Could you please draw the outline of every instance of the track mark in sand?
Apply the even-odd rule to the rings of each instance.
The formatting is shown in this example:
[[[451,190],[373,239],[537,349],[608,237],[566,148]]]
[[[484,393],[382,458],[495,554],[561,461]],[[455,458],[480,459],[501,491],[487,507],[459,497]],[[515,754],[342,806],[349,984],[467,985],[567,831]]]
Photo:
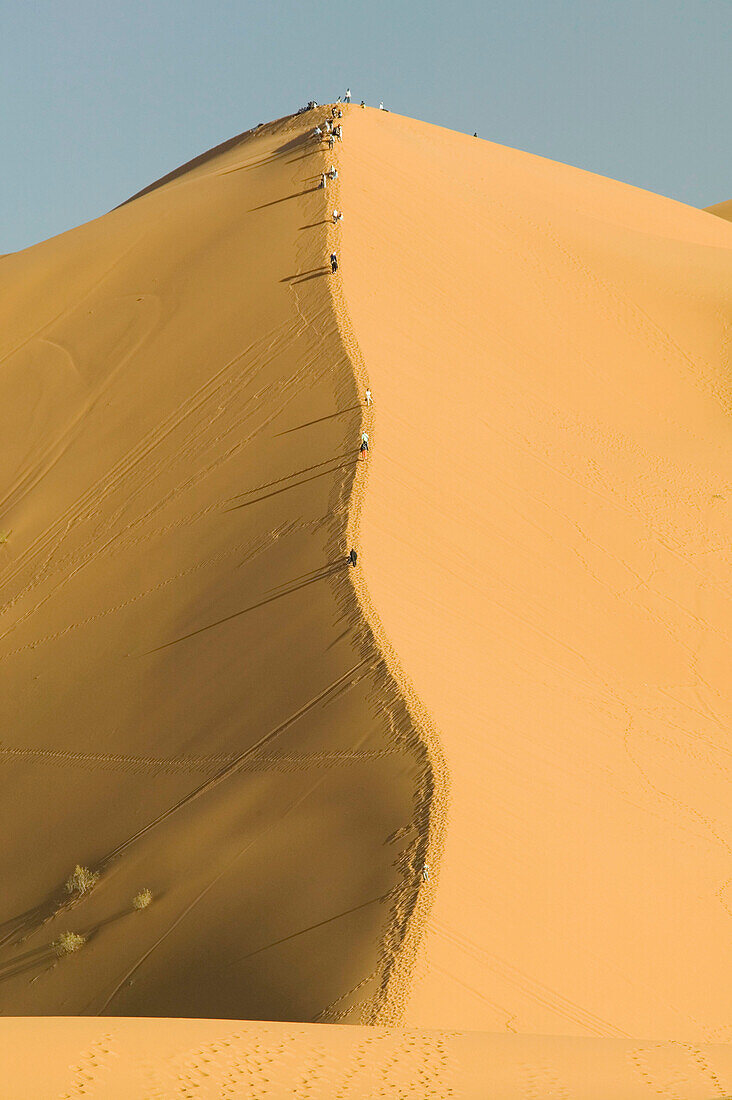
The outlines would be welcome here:
[[[93,624],[101,619],[117,613],[152,595],[156,594],[177,581],[224,561],[229,557],[247,550],[246,554],[238,564],[237,568],[247,565],[280,538],[298,531],[307,530],[311,525],[296,520],[276,527],[257,539],[235,544],[168,577],[140,593],[134,595],[114,606],[100,610],[82,620],[69,623],[62,629],[29,641],[11,650],[7,650],[0,654],[0,663],[21,653],[61,639],[73,631]]]
[[[681,1041],[671,1041],[640,1045],[629,1052],[628,1059],[652,1095],[674,1100],[689,1096],[689,1088],[695,1089],[693,1095],[707,1099],[729,1100],[732,1096],[732,1081],[722,1082],[719,1076],[711,1066],[707,1055],[697,1046]]]
[[[150,956],[157,947],[163,942],[221,879],[230,872],[235,863],[250,850],[252,846],[276,825],[280,825],[283,820],[308,798],[325,780],[326,776],[321,776],[303,793],[298,795],[285,812],[281,814],[259,835],[248,841],[214,878],[203,888],[166,930],[143,954],[119,981],[97,1014],[101,1015],[113,1000]],[[199,790],[209,789],[212,784],[208,784]],[[320,697],[316,697],[316,701],[326,694],[322,692]]]
[[[93,771],[121,771],[136,774],[148,772],[152,774],[205,773],[214,771],[237,760],[236,754],[213,754],[206,756],[153,757],[118,754],[98,754],[28,747],[5,746],[0,742],[0,760],[25,759],[37,760],[42,763],[63,767],[77,767]],[[274,755],[257,755],[241,765],[241,772],[253,774],[269,771],[285,774],[318,769],[328,769],[372,762],[399,755],[395,749],[367,751],[340,751]]]
[[[394,891],[387,892],[306,927],[254,950],[234,960],[236,962],[242,962],[257,955],[322,927],[376,903],[385,901],[392,895]]]
[[[555,1067],[546,1062],[540,1063],[526,1063],[520,1066],[523,1088],[522,1096],[527,1100],[546,1100],[550,1097],[554,1100],[570,1100],[570,1093],[566,1085],[560,1081]]]
[[[105,473],[84,490],[66,510],[38,534],[11,565],[1,581],[8,585],[28,566],[33,568],[37,560],[45,554],[45,560],[29,582],[6,603],[4,609],[9,608],[42,580],[53,575],[51,564],[66,535],[75,527],[99,514],[102,502],[112,493],[125,487],[125,502],[131,499],[130,477],[144,460],[151,458],[155,450],[189,419],[200,413],[207,402],[221,402],[221,396],[235,378],[247,385],[255,382],[257,367],[264,357],[277,355],[290,337],[290,324],[283,324],[233,357],[171,411],[166,417],[135,444]],[[221,461],[225,461],[247,443],[281,411],[276,402],[274,412],[266,421],[227,452]],[[70,569],[76,562],[79,553],[94,543],[94,536],[87,544],[58,563],[55,571]],[[200,439],[200,425],[197,424],[181,447],[174,449],[176,459],[185,453],[186,444]],[[211,467],[182,485],[175,486],[174,495],[196,483],[210,472]],[[297,372],[284,386],[271,386],[272,392],[287,391],[289,385],[296,385],[301,372]],[[137,519],[137,523],[146,519],[170,499],[170,494]],[[249,360],[248,364],[236,374],[242,360]],[[153,478],[159,475],[160,467],[156,462]],[[259,390],[253,397],[261,399],[262,394]],[[117,533],[117,538],[134,524]]]
[[[551,1012],[584,1028],[593,1035],[604,1038],[631,1038],[627,1033],[552,989],[533,979],[497,956],[490,954],[474,943],[452,930],[443,922],[434,922],[433,933],[461,951],[470,963],[478,963],[507,984],[518,989],[523,996]]]
[[[231,755],[222,754],[205,757],[181,757],[163,758],[122,754],[86,753],[38,748],[5,746],[0,742],[0,762],[4,759],[36,759],[42,762],[64,766],[79,766],[96,770],[126,771],[136,773],[147,771],[156,774],[163,772],[190,772],[211,770],[232,759]]]
[[[238,771],[243,763],[250,760],[261,748],[270,743],[289,729],[318,705],[326,705],[332,693],[349,681],[352,686],[359,682],[372,668],[370,661],[366,659],[359,662],[335,680],[286,719],[237,756],[212,777],[194,789],[107,854],[98,866],[104,868],[145,835],[181,809],[212,789]]]
[[[70,1087],[60,1094],[58,1100],[81,1100],[81,1098],[101,1095],[98,1089],[104,1085],[100,1078],[111,1070],[110,1059],[120,1057],[114,1048],[115,1042],[111,1033],[106,1033],[92,1043],[89,1048],[80,1054],[77,1062],[69,1067],[73,1075]]]
[[[74,1076],[68,1088],[58,1096],[58,1100],[79,1100],[84,1097],[101,1096],[98,1090],[102,1085],[101,1075],[107,1075],[112,1068],[108,1059],[120,1057],[114,1048],[113,1037],[110,1032],[100,1037],[78,1056],[78,1062],[69,1068]]]
[[[240,503],[235,505],[231,508],[226,509],[226,511],[235,511],[252,505],[264,500],[280,494],[294,488],[298,488],[305,484],[334,473],[339,469],[343,469],[354,465],[355,456],[358,452],[354,450],[353,456],[346,461],[340,463],[333,468],[300,480],[257,498]]]

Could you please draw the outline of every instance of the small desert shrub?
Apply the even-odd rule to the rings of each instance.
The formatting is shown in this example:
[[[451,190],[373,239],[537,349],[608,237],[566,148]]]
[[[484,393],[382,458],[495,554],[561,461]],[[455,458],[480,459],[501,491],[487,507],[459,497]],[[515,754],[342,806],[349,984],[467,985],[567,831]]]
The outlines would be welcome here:
[[[83,895],[91,891],[99,878],[99,874],[77,864],[74,871],[66,881],[66,889],[67,893],[72,894]]]
[[[137,910],[141,910],[149,906],[153,899],[153,893],[148,889],[143,889],[133,898],[133,907]]]
[[[61,933],[58,939],[52,945],[55,951],[56,955],[60,958],[78,951],[86,944],[86,937],[78,933],[69,931],[66,931]]]

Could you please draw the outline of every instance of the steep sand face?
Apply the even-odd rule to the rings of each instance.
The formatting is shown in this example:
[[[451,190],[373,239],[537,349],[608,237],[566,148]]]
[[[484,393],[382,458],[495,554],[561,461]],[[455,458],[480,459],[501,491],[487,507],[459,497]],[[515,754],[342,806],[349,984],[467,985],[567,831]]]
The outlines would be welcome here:
[[[263,128],[205,157],[96,222],[0,262],[1,531],[11,532],[0,547],[2,762],[3,890],[0,917],[0,1006],[13,1014],[85,1013],[371,1020],[417,885],[426,760],[404,707],[363,620],[349,580],[345,534],[361,421],[360,397],[337,330],[330,298],[325,193],[315,188],[325,159],[308,136],[313,120],[309,115]],[[94,893],[70,905],[62,884],[77,862],[103,872]],[[65,929],[88,936],[83,953],[55,963],[51,943]],[[132,897],[145,886],[155,894],[152,907],[133,913]]]
[[[732,1037],[730,723],[730,379],[729,368],[732,226],[672,201],[531,156],[385,113],[350,108],[341,160],[344,295],[374,396],[370,474],[361,517],[361,553],[370,599],[403,672],[439,729],[449,777],[450,805],[435,897],[405,1019],[411,1025],[608,1036],[646,1035],[707,1042]]]

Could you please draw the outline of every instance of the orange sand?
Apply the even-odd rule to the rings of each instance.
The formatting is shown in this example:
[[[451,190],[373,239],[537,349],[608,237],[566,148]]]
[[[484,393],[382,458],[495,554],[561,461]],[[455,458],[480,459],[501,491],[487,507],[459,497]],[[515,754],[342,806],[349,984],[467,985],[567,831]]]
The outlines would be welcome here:
[[[729,303],[732,296],[732,228],[721,218],[564,166],[382,112],[346,108],[343,144],[326,154],[307,135],[323,111],[272,124],[201,157],[102,219],[0,262],[0,534],[0,654],[5,872],[0,924],[0,1005],[5,1015],[203,1016],[209,1021],[16,1021],[0,1030],[5,1043],[44,1041],[64,1072],[77,1056],[91,1074],[86,1095],[115,1096],[97,1079],[115,1042],[132,1090],[188,1088],[213,1057],[212,1097],[264,1073],[272,1095],[385,1096],[402,1084],[416,1096],[548,1096],[724,1095],[732,1086],[732,1035],[729,945],[731,824],[729,810]],[[102,872],[90,896],[70,903],[62,884],[77,861]],[[55,962],[49,943],[66,927],[90,937],[80,955]],[[131,897],[147,885],[156,897],[148,910],[132,912]],[[334,1028],[336,1022],[397,1025],[388,1031]],[[332,160],[339,182],[318,190],[319,174]],[[361,428],[372,437],[368,462],[356,458]],[[265,1025],[222,1023],[220,1017],[291,1021]],[[336,248],[341,272],[328,275],[327,254]],[[328,221],[333,206],[346,212],[342,228]],[[357,544],[359,569],[344,561]]]

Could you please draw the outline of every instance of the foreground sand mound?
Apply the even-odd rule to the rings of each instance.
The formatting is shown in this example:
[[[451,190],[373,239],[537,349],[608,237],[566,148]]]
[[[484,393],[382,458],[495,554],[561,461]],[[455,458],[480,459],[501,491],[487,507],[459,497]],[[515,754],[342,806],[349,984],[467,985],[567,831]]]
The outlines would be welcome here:
[[[93,1097],[102,1100],[191,1100],[306,1098],[310,1100],[444,1100],[449,1096],[465,1100],[647,1100],[651,1097],[705,1100],[732,1095],[732,1046],[551,1036],[526,1036],[329,1025],[301,1025],[210,1020],[54,1019],[12,1019],[0,1033],[5,1092],[16,1100]],[[44,1052],[23,1063],[18,1057],[18,1050]]]

